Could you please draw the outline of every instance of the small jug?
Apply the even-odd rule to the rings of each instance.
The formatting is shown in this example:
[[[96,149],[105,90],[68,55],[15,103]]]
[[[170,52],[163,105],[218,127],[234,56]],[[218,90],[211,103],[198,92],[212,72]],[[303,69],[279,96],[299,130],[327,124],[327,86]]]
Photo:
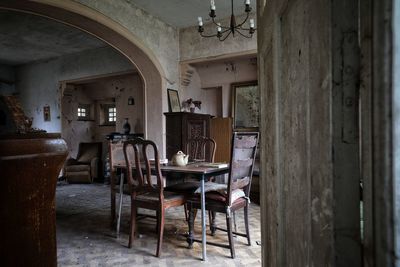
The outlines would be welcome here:
[[[173,154],[172,161],[171,159],[173,165],[180,166],[186,166],[188,162],[189,155],[185,155],[182,151],[178,151],[174,156]]]

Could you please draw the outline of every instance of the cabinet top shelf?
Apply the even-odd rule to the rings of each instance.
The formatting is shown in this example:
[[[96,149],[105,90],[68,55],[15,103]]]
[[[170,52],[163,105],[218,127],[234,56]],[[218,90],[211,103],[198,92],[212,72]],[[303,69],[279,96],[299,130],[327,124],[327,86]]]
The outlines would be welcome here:
[[[215,117],[209,114],[198,113],[186,112],[165,112],[164,115],[167,116],[174,116],[185,115],[198,116],[202,116]]]

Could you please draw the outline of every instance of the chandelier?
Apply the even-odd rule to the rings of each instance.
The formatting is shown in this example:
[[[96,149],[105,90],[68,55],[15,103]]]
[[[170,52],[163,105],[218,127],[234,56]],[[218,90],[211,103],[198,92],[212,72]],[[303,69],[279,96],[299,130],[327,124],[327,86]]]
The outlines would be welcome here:
[[[252,9],[250,5],[250,0],[245,0],[245,6],[246,18],[240,23],[236,25],[236,20],[233,9],[233,0],[231,0],[231,17],[229,26],[221,26],[221,23],[215,22],[216,10],[215,1],[211,0],[210,7],[210,11],[209,16],[211,17],[212,21],[216,26],[217,31],[216,34],[203,34],[204,30],[202,17],[198,17],[198,31],[202,37],[217,37],[220,41],[224,41],[232,32],[232,37],[237,33],[242,36],[246,38],[252,38],[252,36],[255,31],[254,23],[254,19],[250,19],[249,22],[248,28],[244,27],[244,25],[249,18],[249,14]]]

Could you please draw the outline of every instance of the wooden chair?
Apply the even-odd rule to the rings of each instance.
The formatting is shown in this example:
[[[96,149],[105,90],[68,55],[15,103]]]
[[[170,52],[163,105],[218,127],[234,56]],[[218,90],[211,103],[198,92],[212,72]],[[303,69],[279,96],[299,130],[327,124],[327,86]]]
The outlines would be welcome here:
[[[164,218],[165,210],[171,207],[179,206],[185,204],[185,199],[184,195],[171,192],[164,192],[164,184],[160,169],[158,148],[155,143],[149,140],[137,139],[124,142],[123,149],[125,159],[127,168],[127,177],[128,183],[131,188],[131,226],[128,247],[130,248],[134,238],[137,213],[137,209],[140,208],[155,210],[157,215],[158,237],[158,242],[156,256],[159,257],[161,253],[164,225]],[[149,153],[153,153],[155,160],[154,166],[151,166],[149,159]],[[156,176],[157,182],[156,184],[152,184],[152,174]],[[130,151],[128,152],[129,147],[133,149],[133,153]],[[145,176],[143,173],[145,170]]]
[[[189,156],[189,160],[193,161],[214,162],[216,147],[216,143],[213,139],[208,137],[201,136],[199,137],[187,140],[186,145],[186,149],[185,153]],[[167,191],[174,192],[191,196],[200,185],[200,181],[186,181],[173,185],[169,186],[164,189]],[[185,216],[187,221],[188,217],[187,206],[185,204]]]
[[[189,160],[193,161],[193,160],[197,161],[214,162],[215,153],[216,147],[216,142],[211,138],[202,136],[194,139],[189,139],[186,144],[186,149],[185,153],[189,156]],[[176,192],[188,194],[191,194],[199,187],[200,183],[199,181],[190,181],[188,182],[184,182],[169,186],[164,189],[167,191]]]
[[[207,137],[201,136],[196,138],[187,140],[186,145],[186,154],[189,155],[189,160],[198,161],[214,162],[216,147],[216,143],[214,139]]]
[[[248,218],[248,209],[249,197],[252,175],[259,135],[258,132],[234,132],[232,139],[231,157],[229,177],[225,189],[214,191],[211,185],[209,193],[206,189],[206,210],[212,211],[211,228],[212,235],[217,230],[222,230],[228,232],[229,245],[212,243],[214,245],[230,249],[231,257],[234,258],[235,254],[233,239],[232,222],[232,214],[239,209],[244,209],[244,218],[246,233],[233,233],[247,238],[248,245],[251,245]],[[193,197],[187,200],[187,204],[189,211],[189,234],[187,240],[191,248],[194,241],[193,228],[194,230],[194,211],[201,208],[200,199],[200,195],[194,194]],[[226,217],[227,229],[218,228],[215,224],[215,218],[216,212],[225,213]],[[219,184],[218,188],[222,188]]]

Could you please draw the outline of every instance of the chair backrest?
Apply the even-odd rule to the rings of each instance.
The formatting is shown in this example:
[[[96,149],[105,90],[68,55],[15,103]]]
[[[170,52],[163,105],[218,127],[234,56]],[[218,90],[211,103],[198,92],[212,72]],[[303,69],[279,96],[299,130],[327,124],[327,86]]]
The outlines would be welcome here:
[[[123,150],[125,161],[127,168],[127,177],[128,183],[131,187],[133,193],[152,192],[158,192],[161,202],[163,197],[163,188],[164,186],[160,168],[158,148],[154,142],[150,140],[146,140],[139,138],[134,139],[123,142]],[[155,175],[157,179],[157,184],[152,184],[152,175]],[[153,158],[155,162],[150,162],[151,158]],[[154,156],[150,158],[149,156],[150,155]],[[145,174],[142,174],[144,170]]]
[[[125,159],[123,150],[123,146],[124,140],[120,139],[116,140],[109,140],[109,157],[110,167],[113,171],[116,168],[120,166],[125,166]],[[141,137],[135,137],[132,139],[144,139]],[[134,163],[133,160],[132,163]]]
[[[259,136],[259,132],[234,132],[232,136],[231,157],[230,168],[227,193],[228,193],[228,200],[227,198],[228,205],[231,205],[231,199],[232,191],[236,189],[242,189],[247,197],[249,197],[252,176],[253,170],[256,154]]]
[[[216,143],[214,139],[207,137],[202,136],[187,140],[186,145],[186,154],[189,155],[189,160],[199,160],[209,162],[214,162],[215,153],[216,147]]]
[[[112,141],[110,139],[109,144],[109,156],[110,168],[114,171],[116,167],[125,165],[125,158],[123,152],[123,142],[122,140]]]

